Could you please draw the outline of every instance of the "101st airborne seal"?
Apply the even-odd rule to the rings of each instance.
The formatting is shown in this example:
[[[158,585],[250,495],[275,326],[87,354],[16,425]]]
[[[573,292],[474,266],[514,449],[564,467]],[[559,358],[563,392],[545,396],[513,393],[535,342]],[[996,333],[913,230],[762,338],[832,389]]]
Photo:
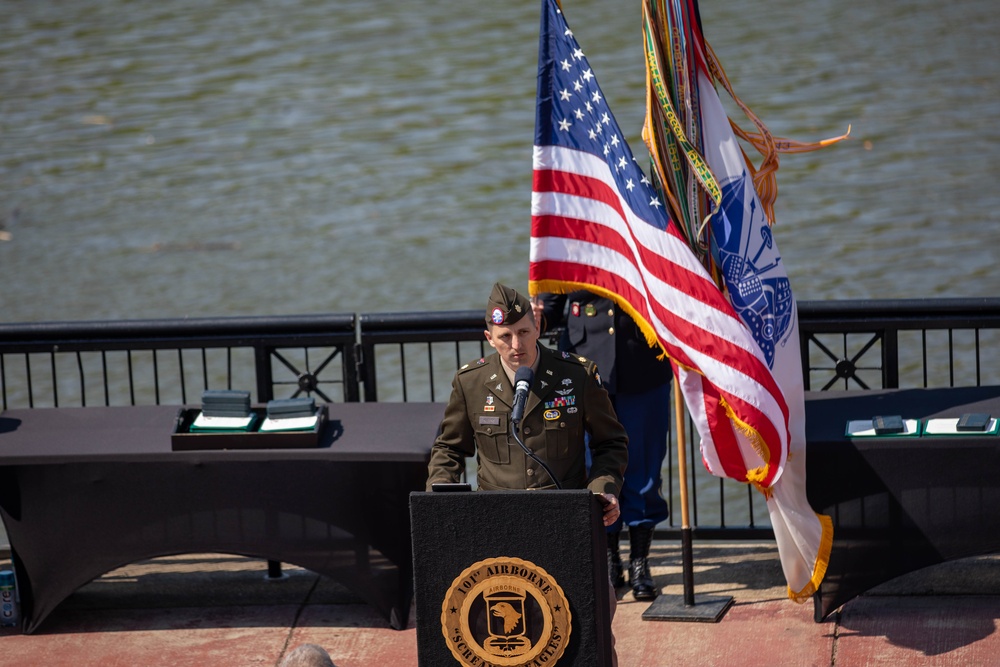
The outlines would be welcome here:
[[[560,586],[545,570],[528,561],[512,557],[499,557],[480,561],[467,568],[453,581],[443,601],[441,621],[443,634],[450,650],[459,663],[468,667],[530,667],[555,665],[568,645],[571,627],[571,615],[568,602]]]

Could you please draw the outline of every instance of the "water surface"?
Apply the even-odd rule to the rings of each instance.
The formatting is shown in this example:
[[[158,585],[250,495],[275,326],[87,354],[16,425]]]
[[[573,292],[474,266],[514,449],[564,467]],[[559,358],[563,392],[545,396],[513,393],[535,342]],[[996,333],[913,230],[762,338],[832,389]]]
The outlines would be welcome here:
[[[11,240],[0,241],[0,311],[7,322],[228,315],[441,310],[480,307],[495,279],[526,287],[539,3],[535,0],[488,3],[287,0],[276,2],[79,0],[72,3],[17,3],[0,20],[0,221]],[[702,3],[704,30],[739,93],[776,134],[812,141],[852,130],[852,140],[826,150],[782,159],[775,232],[798,299],[992,296],[1000,285],[994,266],[1000,202],[993,171],[1000,155],[996,45],[1000,16],[987,1],[883,3],[858,0],[744,0]],[[635,150],[645,102],[639,1],[565,0],[564,10]]]

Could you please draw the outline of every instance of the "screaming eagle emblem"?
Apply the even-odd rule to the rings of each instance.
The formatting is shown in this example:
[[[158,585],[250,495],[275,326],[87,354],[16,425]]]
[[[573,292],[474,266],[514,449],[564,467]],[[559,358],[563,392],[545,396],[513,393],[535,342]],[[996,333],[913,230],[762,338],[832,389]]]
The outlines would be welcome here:
[[[512,557],[500,557],[480,561],[467,568],[454,580],[443,601],[441,618],[443,635],[451,652],[461,665],[508,667],[539,664],[551,665],[556,663],[567,647],[571,628],[571,616],[568,602],[560,586],[545,570],[528,561]]]

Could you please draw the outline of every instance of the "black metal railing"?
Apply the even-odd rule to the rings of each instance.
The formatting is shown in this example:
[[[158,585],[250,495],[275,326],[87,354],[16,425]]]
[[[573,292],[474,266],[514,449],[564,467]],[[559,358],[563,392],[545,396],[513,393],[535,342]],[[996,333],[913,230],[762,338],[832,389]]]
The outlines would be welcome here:
[[[863,301],[812,301],[799,304],[800,336],[806,390],[897,388],[901,387],[970,386],[1000,384],[1000,359],[993,352],[1000,343],[1000,299],[978,298],[974,299],[926,299]]]
[[[456,368],[489,352],[482,333],[485,327],[481,310],[448,312],[20,324],[0,325],[0,400],[3,408],[197,403],[204,388],[254,388],[257,402],[308,393],[323,401],[446,401]],[[992,352],[1000,347],[1000,299],[902,300],[801,302],[798,313],[805,388],[813,390],[1000,385],[1000,359]],[[687,465],[693,531],[697,536],[739,539],[770,536],[770,524],[763,498],[749,487],[710,476],[701,465]],[[672,441],[664,472],[664,492],[675,507],[679,502],[675,445]],[[700,460],[696,433],[689,422],[688,462]],[[656,531],[668,535],[680,530],[673,516]]]
[[[409,314],[373,314],[360,316],[359,337],[362,370],[360,374],[364,387],[364,401],[390,400],[437,401],[447,400],[454,372],[463,364],[486,353],[485,324],[482,311],[458,311],[452,312]]]
[[[3,408],[105,405],[176,404],[199,403],[202,390],[210,388],[255,388],[257,401],[307,393],[328,401],[357,401],[360,397],[357,373],[356,316],[352,315],[307,316],[14,324],[0,325],[0,402]]]

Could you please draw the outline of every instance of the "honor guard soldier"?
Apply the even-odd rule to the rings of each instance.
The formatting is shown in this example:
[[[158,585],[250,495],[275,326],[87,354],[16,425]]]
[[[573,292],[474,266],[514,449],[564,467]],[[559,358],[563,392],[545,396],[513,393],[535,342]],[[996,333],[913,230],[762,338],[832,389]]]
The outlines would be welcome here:
[[[608,529],[608,549],[609,572],[616,587],[624,585],[623,567],[619,547],[622,525],[627,527],[630,546],[629,583],[635,599],[652,600],[659,594],[647,563],[654,527],[668,518],[668,505],[661,492],[663,464],[666,456],[670,422],[670,390],[672,375],[669,362],[661,358],[659,348],[650,347],[644,334],[629,315],[608,298],[588,291],[576,291],[568,294],[541,294],[536,301],[535,312],[540,331],[544,333],[548,327],[563,329],[558,349],[594,360],[602,370],[604,382],[618,417],[629,435],[628,466],[620,494],[621,518]]]

